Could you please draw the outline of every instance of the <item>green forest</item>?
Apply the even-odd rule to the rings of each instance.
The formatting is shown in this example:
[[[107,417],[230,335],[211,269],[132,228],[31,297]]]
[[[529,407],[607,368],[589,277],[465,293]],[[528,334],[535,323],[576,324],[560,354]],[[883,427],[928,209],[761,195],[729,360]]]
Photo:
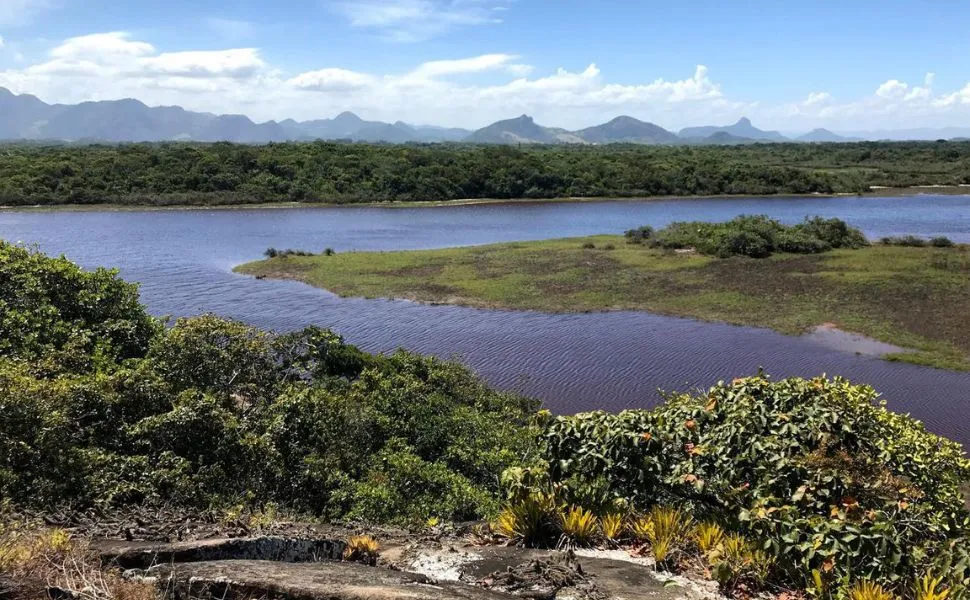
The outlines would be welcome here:
[[[436,201],[478,198],[642,197],[676,195],[863,193],[875,186],[957,185],[970,183],[970,141],[825,144],[762,144],[738,146],[677,147],[630,145],[591,147],[544,146],[384,145],[326,142],[255,145],[173,143],[78,146],[7,145],[0,148],[0,206],[82,204],[163,205],[222,205],[291,202],[324,202],[331,203]]]

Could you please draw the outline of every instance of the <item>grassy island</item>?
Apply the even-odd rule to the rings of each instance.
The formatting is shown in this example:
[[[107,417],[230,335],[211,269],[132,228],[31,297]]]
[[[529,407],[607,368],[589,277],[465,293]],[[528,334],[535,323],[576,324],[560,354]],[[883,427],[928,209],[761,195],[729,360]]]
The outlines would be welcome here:
[[[239,266],[236,271],[253,276],[299,280],[347,297],[396,298],[488,308],[561,312],[634,310],[768,328],[794,335],[826,323],[911,350],[888,358],[948,369],[970,370],[970,246],[904,246],[899,243],[920,244],[919,239],[888,240],[858,248],[838,248],[812,253],[776,252],[762,259],[737,256],[722,258],[691,250],[659,246],[616,234],[589,237],[434,250],[305,256],[290,255]]]

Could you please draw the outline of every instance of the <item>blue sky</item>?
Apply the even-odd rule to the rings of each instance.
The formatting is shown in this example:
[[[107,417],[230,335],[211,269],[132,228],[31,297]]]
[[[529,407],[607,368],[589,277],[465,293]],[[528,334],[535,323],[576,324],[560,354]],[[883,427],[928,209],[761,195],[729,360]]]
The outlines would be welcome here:
[[[349,109],[369,118],[472,127],[525,112],[552,126],[582,127],[625,113],[674,129],[693,124],[726,123],[748,115],[759,125],[790,131],[824,127],[840,130],[970,125],[970,3],[951,0],[929,2],[856,0],[801,2],[740,0],[659,2],[627,0],[344,0],[212,1],[0,0],[0,85],[56,103],[134,97],[151,104],[177,104],[196,110],[245,113],[255,119],[324,118]]]

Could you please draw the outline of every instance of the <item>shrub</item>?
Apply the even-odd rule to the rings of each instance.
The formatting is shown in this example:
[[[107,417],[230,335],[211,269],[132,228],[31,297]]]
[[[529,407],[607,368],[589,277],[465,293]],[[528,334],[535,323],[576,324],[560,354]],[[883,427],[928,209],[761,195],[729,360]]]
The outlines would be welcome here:
[[[774,572],[793,582],[815,569],[824,570],[838,580],[848,575],[880,582],[913,581],[930,567],[969,574],[970,557],[960,554],[970,530],[962,489],[970,480],[970,464],[959,445],[927,432],[920,422],[886,410],[871,387],[854,385],[842,379],[791,379],[775,382],[761,375],[718,385],[705,394],[673,394],[654,411],[627,411],[616,415],[598,412],[553,419],[545,432],[543,462],[548,465],[548,482],[567,496],[606,477],[610,494],[636,507],[652,506],[659,502],[673,506],[693,506],[721,522],[732,523],[777,561]]]
[[[831,244],[817,237],[811,235],[805,232],[789,230],[778,235],[776,239],[776,248],[778,251],[798,254],[814,254],[826,252],[834,248]]]
[[[307,251],[290,249],[281,250],[271,247],[264,252],[264,256],[270,259],[277,258],[285,258],[291,256],[312,256],[313,254]]]
[[[323,254],[325,256],[332,256],[336,254],[335,250],[332,248],[328,247],[324,249]]]
[[[771,247],[769,242],[764,238],[750,232],[742,230],[728,233],[723,236],[717,249],[717,256],[724,258],[737,255],[755,258],[763,258],[771,255]]]
[[[888,245],[910,247],[925,247],[927,243],[926,239],[911,235],[899,237],[885,237],[881,239],[883,244]]]
[[[787,227],[779,222],[764,216],[740,216],[730,221],[719,223],[695,222],[676,222],[650,236],[648,240],[652,246],[668,249],[685,249],[692,248],[703,254],[725,258],[736,255],[757,258],[766,257],[776,251],[796,253],[820,253],[836,248],[858,248],[866,245],[867,241],[861,232],[838,219],[812,218],[792,227]],[[633,236],[628,231],[627,238],[639,239]]]
[[[70,263],[0,243],[0,306],[0,362],[0,496],[28,509],[47,509],[68,503],[77,508],[169,503],[186,507],[261,506],[274,501],[284,509],[332,519],[354,517],[404,524],[423,522],[429,513],[452,521],[492,516],[498,510],[499,476],[533,448],[535,401],[493,390],[464,366],[406,352],[377,356],[367,355],[329,331],[316,328],[280,335],[209,315],[179,320],[167,329],[143,311],[134,288],[109,272],[85,273]]]
[[[653,237],[654,233],[653,227],[649,226],[642,226],[638,228],[626,231],[625,233],[628,243],[637,244],[641,244]]]
[[[938,236],[931,238],[929,242],[931,246],[939,248],[947,248],[952,247],[956,244],[949,238],[944,236]]]
[[[836,218],[827,219],[818,216],[811,218],[806,218],[804,222],[791,228],[792,232],[806,237],[818,239],[832,248],[860,248],[866,246],[868,242],[860,230],[851,227],[845,222]]]
[[[595,243],[589,242],[585,242],[582,246],[583,249],[595,249],[596,247]]]
[[[5,598],[50,598],[57,594],[73,598],[141,600],[156,600],[155,587],[150,583],[125,580],[116,569],[102,570],[99,555],[80,542],[74,542],[64,530],[48,529],[26,522],[0,522],[0,594]]]
[[[612,244],[608,244],[604,246],[603,249],[607,251],[612,251],[616,249],[616,246]]]

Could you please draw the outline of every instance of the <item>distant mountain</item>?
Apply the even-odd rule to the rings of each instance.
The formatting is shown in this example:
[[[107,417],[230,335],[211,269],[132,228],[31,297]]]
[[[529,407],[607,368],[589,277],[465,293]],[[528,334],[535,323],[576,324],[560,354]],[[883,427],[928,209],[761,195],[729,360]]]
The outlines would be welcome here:
[[[16,95],[0,87],[0,139],[125,142],[178,140],[193,141],[225,141],[245,143],[263,143],[291,140],[348,139],[356,141],[398,143],[448,141],[461,140],[469,134],[467,130],[408,125],[400,122],[393,124],[364,120],[349,111],[331,119],[301,122],[289,119],[279,123],[272,121],[257,124],[244,115],[218,115],[188,111],[180,107],[150,107],[137,100],[130,99],[81,103],[76,105],[48,105],[32,95]]]
[[[821,143],[824,142],[845,142],[860,141],[859,138],[852,138],[839,135],[823,128],[817,128],[808,133],[795,138],[796,141],[805,142]]]
[[[863,140],[879,141],[884,140],[896,141],[915,140],[931,140],[961,138],[970,137],[970,127],[945,127],[943,128],[915,128],[899,130],[878,130],[841,132],[842,134]]]
[[[725,131],[718,131],[707,137],[703,138],[692,138],[688,141],[693,144],[704,145],[738,145],[758,143],[760,140],[734,135]]]
[[[620,116],[604,124],[588,128],[575,132],[578,137],[587,142],[597,144],[622,143],[663,144],[674,144],[681,141],[677,135],[652,123],[644,122],[629,116]]]
[[[499,121],[476,131],[463,140],[469,143],[490,144],[545,144],[568,143],[582,143],[582,139],[572,133],[559,129],[546,128],[536,124],[532,117],[524,115],[517,118]]]
[[[688,140],[701,140],[722,132],[738,138],[745,138],[756,141],[779,142],[790,141],[777,131],[766,131],[755,128],[746,116],[733,125],[721,127],[713,126],[692,127],[683,129],[679,132],[679,137]]]
[[[970,138],[970,128],[917,129],[834,133],[825,129],[817,129],[791,140],[778,132],[758,129],[746,117],[729,126],[688,127],[675,134],[656,125],[628,116],[619,116],[606,123],[575,131],[541,126],[527,115],[497,122],[474,132],[464,129],[365,120],[352,112],[344,112],[333,118],[299,122],[292,119],[256,123],[244,115],[221,115],[189,111],[177,106],[151,107],[133,99],[79,103],[75,105],[48,104],[30,94],[17,95],[0,86],[0,140],[23,140],[85,142],[183,141],[257,143],[317,140],[349,140],[362,142],[407,143],[461,142],[485,144],[608,144],[612,143],[721,145],[766,142],[845,142],[867,140],[926,140]]]
[[[0,139],[22,139],[75,141],[83,140],[112,142],[174,140],[222,141],[260,143],[286,140],[285,130],[274,122],[258,124],[241,115],[218,115],[191,112],[178,107],[149,107],[139,101],[131,99],[113,101],[87,102],[75,105],[49,105],[30,95],[16,95],[0,87]]]

